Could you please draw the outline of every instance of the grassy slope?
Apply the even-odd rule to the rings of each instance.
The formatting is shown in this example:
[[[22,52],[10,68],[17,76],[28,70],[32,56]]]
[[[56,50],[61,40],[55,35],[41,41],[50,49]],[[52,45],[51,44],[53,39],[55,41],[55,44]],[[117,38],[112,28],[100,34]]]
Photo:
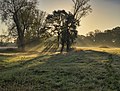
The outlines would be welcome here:
[[[120,63],[120,49],[114,49],[94,48],[79,48],[75,51],[70,53],[64,54],[52,54],[42,55],[38,53],[22,53],[7,55],[9,54],[0,54],[0,91],[120,91]],[[112,54],[112,57],[109,55]]]

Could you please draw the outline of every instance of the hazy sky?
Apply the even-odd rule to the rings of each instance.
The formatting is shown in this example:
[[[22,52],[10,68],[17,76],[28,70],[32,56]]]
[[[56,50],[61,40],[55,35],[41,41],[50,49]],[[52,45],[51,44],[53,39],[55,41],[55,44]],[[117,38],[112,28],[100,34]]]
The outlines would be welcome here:
[[[120,0],[91,0],[90,3],[92,7],[93,11],[87,16],[83,18],[82,17],[81,25],[78,30],[79,32],[79,34],[85,34],[96,29],[102,30],[111,29],[117,26],[120,26]],[[45,11],[49,13],[51,13],[53,10],[64,9],[68,11],[71,11],[72,9],[72,0],[39,0],[40,2],[39,7],[40,9]],[[2,28],[5,28],[1,26],[3,25],[0,25],[0,30],[2,30]]]

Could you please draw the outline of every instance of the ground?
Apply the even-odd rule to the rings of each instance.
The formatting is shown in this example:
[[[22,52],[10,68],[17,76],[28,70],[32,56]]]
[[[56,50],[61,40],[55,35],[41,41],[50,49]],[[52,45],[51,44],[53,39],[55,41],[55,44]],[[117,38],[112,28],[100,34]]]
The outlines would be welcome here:
[[[48,53],[34,52],[32,51],[23,53],[15,52],[4,53],[0,53],[0,91],[120,91],[120,48],[92,48],[88,47],[90,48],[77,48],[71,52],[69,53],[61,53],[63,54],[57,53]]]

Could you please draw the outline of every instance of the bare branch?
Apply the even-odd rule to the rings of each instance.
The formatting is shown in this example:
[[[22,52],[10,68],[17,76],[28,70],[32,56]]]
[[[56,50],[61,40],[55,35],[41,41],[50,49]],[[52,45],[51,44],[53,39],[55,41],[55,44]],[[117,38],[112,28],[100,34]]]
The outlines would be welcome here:
[[[88,14],[88,13],[92,11],[91,6],[87,3],[91,0],[72,0],[73,4],[74,4],[73,7],[74,9],[73,14],[76,19],[79,20],[84,16]]]

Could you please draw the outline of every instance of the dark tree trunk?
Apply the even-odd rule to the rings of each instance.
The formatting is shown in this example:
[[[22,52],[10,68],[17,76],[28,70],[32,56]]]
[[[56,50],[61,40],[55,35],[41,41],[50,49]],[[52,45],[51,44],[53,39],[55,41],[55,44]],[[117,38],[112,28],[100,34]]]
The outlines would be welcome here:
[[[60,37],[60,33],[58,31],[58,49],[59,47]]]
[[[63,40],[61,44],[62,45],[61,50],[61,54],[63,51],[65,42],[64,44]]]
[[[66,50],[68,53],[70,50],[70,45],[71,47],[70,42],[70,33],[68,28],[67,30],[66,37],[67,35],[66,39],[67,37],[66,42],[66,47],[67,45]]]
[[[70,41],[68,39],[66,45],[67,45],[66,50],[68,53],[70,50]]]
[[[24,51],[25,51],[25,46],[24,37],[22,36],[18,36],[18,46],[19,50]]]
[[[13,19],[15,23],[17,28],[18,38],[18,46],[19,50],[24,51],[25,49],[24,34],[24,32],[21,28],[18,17],[17,18],[17,14],[14,14]]]

